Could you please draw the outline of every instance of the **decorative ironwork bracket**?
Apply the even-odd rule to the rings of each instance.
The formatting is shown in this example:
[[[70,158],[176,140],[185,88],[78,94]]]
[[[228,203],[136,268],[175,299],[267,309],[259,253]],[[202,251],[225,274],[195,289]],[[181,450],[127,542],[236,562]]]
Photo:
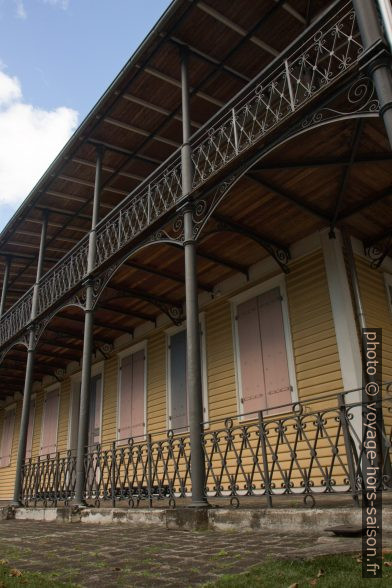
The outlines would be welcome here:
[[[387,256],[392,253],[392,228],[389,235],[383,248],[378,247],[377,244],[366,246],[366,244],[364,248],[366,256],[371,260],[370,265],[372,269],[377,269],[380,267]]]
[[[289,248],[274,242],[244,226],[219,216],[215,215],[211,219],[214,223],[213,227],[204,233],[204,237],[219,232],[230,232],[239,234],[252,240],[259,245],[269,253],[280,267],[284,273],[289,273],[288,263],[290,259],[290,253]]]

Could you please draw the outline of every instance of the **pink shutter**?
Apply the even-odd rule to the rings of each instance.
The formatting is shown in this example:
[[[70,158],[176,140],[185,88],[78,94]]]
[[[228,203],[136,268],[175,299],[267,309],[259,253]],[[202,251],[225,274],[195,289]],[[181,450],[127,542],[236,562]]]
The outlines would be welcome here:
[[[239,348],[239,358],[241,377],[243,412],[248,413],[254,410],[260,410],[266,408],[266,402],[261,341],[260,328],[258,316],[258,306],[257,299],[253,298],[237,306],[237,325]]]
[[[32,457],[33,430],[34,429],[35,413],[35,399],[32,399],[30,405],[29,419],[28,426],[27,436],[26,447],[25,459],[27,460]]]
[[[14,430],[15,416],[15,409],[11,409],[4,412],[3,428],[2,437],[0,452],[0,467],[5,467],[10,465],[11,461],[12,447]]]
[[[57,449],[57,429],[58,423],[59,401],[59,391],[57,390],[47,394],[44,403],[44,411],[43,426],[40,455],[49,455],[55,453]]]
[[[145,381],[144,383],[145,375],[145,352],[143,350],[133,354],[132,395],[132,400],[131,404],[132,408],[131,417],[131,436],[135,437],[144,435],[144,430],[145,426],[144,419],[144,403]]]
[[[280,292],[280,288],[275,288],[258,297],[260,325],[264,371],[267,401],[267,407],[269,408],[291,402],[291,394],[283,319],[282,305]]]
[[[119,399],[119,416],[118,439],[126,439],[132,436],[132,378],[133,364],[132,355],[130,355],[121,359],[121,367]]]

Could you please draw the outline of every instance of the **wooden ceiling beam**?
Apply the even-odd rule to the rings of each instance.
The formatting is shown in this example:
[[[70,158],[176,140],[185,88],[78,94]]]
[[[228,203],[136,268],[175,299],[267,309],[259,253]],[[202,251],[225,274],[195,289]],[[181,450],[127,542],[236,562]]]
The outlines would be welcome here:
[[[144,71],[150,75],[168,83],[180,89],[181,89],[181,81],[178,80],[154,68],[149,67],[145,67]],[[220,108],[225,104],[219,100],[218,100],[199,90],[192,93],[196,94],[199,98],[205,99],[204,100],[211,103],[216,106]],[[191,87],[190,92],[194,89]]]
[[[180,39],[172,36],[171,39],[175,45],[180,46],[185,46],[191,54],[192,54],[197,58],[214,66],[219,66],[220,62],[216,59],[202,51],[193,46],[186,43]],[[247,83],[251,81],[251,78],[239,72],[233,68],[224,64],[223,63],[222,69],[230,75],[243,82]],[[177,119],[182,121],[181,116]],[[195,126],[194,122],[192,126]]]
[[[90,167],[95,169],[95,163],[88,160],[77,157],[74,157],[72,160],[73,163]],[[145,177],[135,174],[126,172],[121,172],[117,175],[138,181],[144,181]],[[112,173],[116,172],[115,168],[106,165],[102,165],[102,170],[105,172]]]
[[[95,316],[94,318],[94,326],[112,330],[119,332],[125,333],[129,333],[129,329],[126,328],[119,325],[114,325],[97,320]],[[78,323],[79,324],[84,324],[84,318],[69,317],[69,316],[62,314],[64,313],[60,313],[56,316],[63,318],[69,321],[73,321]]]
[[[101,146],[108,150],[128,157],[134,159],[142,161],[146,163],[151,163],[156,165],[160,165],[163,161],[144,155],[142,156],[134,152],[118,146],[91,138],[86,142],[96,146]]]
[[[162,107],[127,93],[124,94],[122,94],[122,98],[131,102],[139,105],[152,111],[157,112],[165,116],[171,116],[172,112]],[[191,120],[190,122],[192,127],[199,128],[202,126],[201,123]],[[178,121],[182,122],[182,116],[178,114],[173,117],[173,118]],[[121,173],[118,175],[122,175]]]
[[[185,279],[184,277],[169,271],[165,270],[160,270],[156,268],[138,263],[133,261],[129,261],[124,263],[124,265],[141,271],[147,273],[170,280],[183,285],[185,284]],[[204,284],[198,280],[198,287],[202,290],[208,292],[212,292],[214,288],[210,285]]]
[[[264,179],[265,178],[261,179],[250,172],[244,176],[266,189],[296,206],[298,208],[315,217],[319,220],[326,221],[330,224],[330,216],[322,210],[315,206],[304,202],[297,196],[282,189],[274,185],[270,182]]]
[[[94,189],[94,182],[89,181],[80,179],[75,177],[62,174],[62,175],[57,176],[58,179],[64,181],[80,185]],[[102,189],[119,195],[126,196],[128,193],[128,191],[115,188],[108,186],[103,186]],[[108,208],[112,208],[109,204],[104,205]],[[68,194],[63,196],[68,197]],[[103,206],[103,204],[100,205]]]
[[[100,309],[117,314],[120,314],[127,317],[131,318],[135,318],[155,323],[156,319],[154,316],[150,315],[137,311],[132,311],[128,309],[124,309],[116,308],[106,303],[98,303],[97,309]]]
[[[383,190],[374,196],[369,197],[358,204],[352,206],[348,208],[341,213],[338,218],[338,222],[345,220],[350,217],[361,212],[379,202],[391,196],[392,196],[392,186],[391,186],[384,190]]]
[[[151,134],[151,139],[157,141],[175,148],[179,148],[180,143],[171,140],[161,136],[154,133],[151,133],[142,129],[129,124],[110,117],[105,117],[104,122],[111,125],[136,134],[140,135],[144,137],[150,137]]]
[[[326,167],[342,167],[351,165],[350,158],[345,159],[333,158],[328,159],[313,160],[297,161],[286,161],[275,163],[267,164],[261,167],[252,168],[254,172],[273,171],[278,171],[290,169],[300,169]],[[364,164],[379,163],[389,162],[392,161],[392,153],[385,153],[375,154],[377,153],[359,156],[352,163],[353,166]]]
[[[372,237],[365,240],[364,244],[365,248],[367,248],[382,242],[384,240],[391,237],[392,235],[392,225],[391,228],[384,230]]]
[[[127,299],[134,298],[139,299],[152,304],[156,306],[165,305],[169,306],[182,308],[182,303],[175,300],[169,299],[164,296],[162,296],[139,290],[131,288],[126,288],[118,287],[113,284],[107,285],[107,290],[113,289],[116,293],[116,298],[122,298]]]
[[[241,36],[245,38],[248,34],[248,32],[242,27],[228,18],[224,15],[213,8],[209,5],[201,1],[197,2],[197,7],[204,12],[228,28],[234,31]],[[274,57],[277,57],[280,52],[254,35],[250,35],[249,41]]]
[[[230,270],[244,274],[246,276],[248,276],[248,267],[244,265],[225,259],[215,255],[203,252],[198,249],[196,252],[197,256],[201,258],[214,263],[221,266],[229,268]]]

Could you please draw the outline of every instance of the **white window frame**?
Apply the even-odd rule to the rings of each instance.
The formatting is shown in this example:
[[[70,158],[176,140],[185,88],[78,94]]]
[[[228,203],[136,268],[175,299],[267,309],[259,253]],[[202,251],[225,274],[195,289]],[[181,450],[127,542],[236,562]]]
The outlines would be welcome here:
[[[143,414],[144,428],[143,435],[147,435],[147,376],[148,372],[147,367],[148,357],[147,353],[148,347],[147,339],[140,342],[124,349],[117,354],[117,395],[116,402],[117,400],[116,413],[116,440],[119,440],[119,427],[120,421],[119,417],[120,405],[121,383],[121,363],[124,358],[134,354],[144,349],[144,358],[145,356],[144,365],[144,416]]]
[[[44,389],[43,406],[41,424],[40,440],[39,449],[39,454],[41,457],[45,457],[45,454],[41,454],[41,451],[43,439],[43,435],[45,416],[45,406],[46,408],[45,402],[47,395],[57,390],[59,394],[59,398],[57,418],[56,427],[56,454],[58,450],[58,440],[59,418],[60,414],[61,394],[61,383],[56,383],[49,386]]]
[[[298,394],[293,346],[288,305],[287,292],[285,278],[283,275],[279,275],[246,290],[230,298],[231,306],[232,326],[234,345],[234,349],[237,409],[239,415],[243,415],[244,411],[242,400],[243,395],[242,390],[242,383],[240,361],[240,354],[238,328],[238,322],[236,319],[238,305],[264,293],[274,288],[279,288],[281,297],[283,322],[289,377],[291,392],[291,403],[298,402]]]
[[[392,274],[388,273],[384,273],[384,278],[386,293],[389,310],[392,316],[392,290],[391,293],[390,294],[389,289],[390,288],[392,289]]]
[[[203,415],[204,428],[208,428],[209,413],[208,392],[207,360],[206,329],[205,312],[199,313],[199,321],[201,328],[201,344],[202,366],[202,381],[203,403],[204,414]],[[171,381],[170,340],[171,336],[186,330],[186,324],[185,321],[182,325],[171,327],[165,330],[166,335],[166,339],[165,343],[166,347],[166,404],[167,408],[166,423],[168,429],[171,429],[170,416],[172,411],[171,400]],[[188,429],[189,427],[189,402],[187,402],[188,410]]]
[[[0,466],[0,470],[11,466],[12,464],[12,452],[15,432],[15,428],[17,412],[17,403],[13,403],[3,408],[3,425],[1,433],[1,448],[2,450],[3,443],[4,425],[4,421],[6,412],[13,410],[15,411],[13,428],[12,435],[11,446],[11,450],[10,463],[7,465]]]
[[[67,446],[68,450],[75,449],[70,447],[71,439],[71,425],[72,409],[72,405],[74,390],[77,384],[81,384],[82,371],[81,370],[71,375],[70,380],[71,380],[70,401],[69,406],[68,425]],[[102,400],[101,404],[100,425],[100,436],[102,442],[103,422],[103,416],[104,394],[104,361],[101,361],[92,365],[91,370],[91,378],[96,376],[101,375],[102,389]]]

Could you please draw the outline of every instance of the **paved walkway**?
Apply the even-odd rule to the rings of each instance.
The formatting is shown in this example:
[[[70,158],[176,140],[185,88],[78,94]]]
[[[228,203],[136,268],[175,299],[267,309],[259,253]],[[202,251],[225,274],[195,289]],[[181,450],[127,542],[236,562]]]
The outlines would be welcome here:
[[[130,525],[97,525],[42,523],[19,521],[1,521],[0,526],[0,559],[7,559],[11,565],[23,570],[56,573],[59,580],[74,582],[84,587],[159,587],[182,588],[196,586],[215,579],[226,573],[240,573],[269,556],[290,558],[309,557],[333,553],[360,552],[360,539],[346,539],[330,537],[321,530],[319,535],[302,535],[276,534],[258,532],[236,533],[168,531],[162,528],[146,527],[134,527]],[[392,535],[384,537],[386,545],[392,547]]]

